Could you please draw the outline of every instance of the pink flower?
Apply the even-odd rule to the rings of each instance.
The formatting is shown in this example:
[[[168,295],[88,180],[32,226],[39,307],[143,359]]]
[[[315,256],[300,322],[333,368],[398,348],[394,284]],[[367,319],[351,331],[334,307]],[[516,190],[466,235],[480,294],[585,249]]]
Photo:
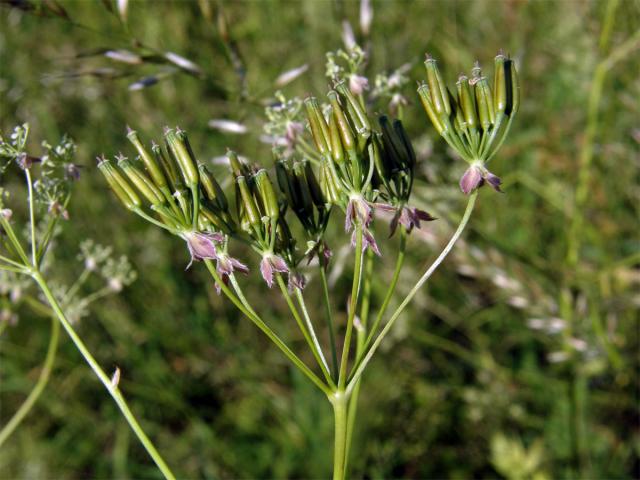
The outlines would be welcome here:
[[[364,91],[369,89],[369,82],[367,78],[363,76],[355,74],[351,74],[349,77],[349,87],[351,91],[354,95],[361,95]]]

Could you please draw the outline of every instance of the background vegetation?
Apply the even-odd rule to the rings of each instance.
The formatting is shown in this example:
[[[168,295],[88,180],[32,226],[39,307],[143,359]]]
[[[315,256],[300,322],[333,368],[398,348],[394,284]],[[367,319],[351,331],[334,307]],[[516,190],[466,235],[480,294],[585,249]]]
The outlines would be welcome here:
[[[360,42],[370,50],[369,74],[392,71],[410,62],[405,121],[419,152],[422,182],[414,189],[419,202],[440,219],[413,236],[400,290],[405,292],[448,234],[464,202],[456,183],[463,169],[437,138],[417,100],[413,81],[423,78],[422,57],[427,51],[437,57],[450,83],[477,58],[488,67],[500,47],[518,61],[523,87],[522,107],[511,134],[490,169],[505,180],[505,196],[484,190],[466,236],[409,310],[365,379],[352,459],[354,477],[455,478],[637,478],[640,474],[638,318],[638,220],[640,155],[639,2],[411,1],[374,1],[371,34],[359,30],[360,2],[329,0],[210,2],[131,2],[125,19],[110,1],[9,1],[0,11],[0,130],[6,134],[16,123],[30,122],[35,151],[41,138],[54,142],[65,132],[77,141],[82,174],[70,211],[71,218],[55,252],[61,275],[71,282],[81,266],[76,258],[80,241],[92,237],[129,256],[140,278],[120,295],[94,306],[77,328],[105,367],[122,369],[121,387],[164,457],[180,476],[191,478],[318,478],[330,475],[332,424],[330,407],[315,389],[293,371],[253,326],[217,296],[202,267],[183,271],[189,258],[184,245],[128,214],[118,205],[93,167],[96,154],[130,150],[124,133],[127,122],[147,139],[160,136],[162,126],[178,124],[189,132],[196,154],[208,162],[232,147],[253,160],[270,163],[269,147],[260,141],[265,108],[276,89],[274,82],[283,71],[308,64],[308,71],[281,90],[288,96],[325,93],[324,52],[342,47],[343,21],[350,21]],[[63,335],[52,378],[35,409],[0,452],[0,478],[159,478],[156,470],[68,339]],[[50,321],[19,307],[18,320],[0,335],[1,424],[7,421],[33,386],[46,352]],[[267,320],[296,345],[300,341],[287,319],[283,302],[254,275],[245,288]],[[244,123],[249,133],[236,136],[209,128],[208,121],[222,118]],[[137,63],[122,63],[104,54],[119,48],[150,56]],[[173,51],[200,66],[190,72],[158,57]],[[391,256],[377,277],[381,291],[393,268]],[[334,298],[347,298],[348,281],[334,284]],[[129,87],[149,75],[158,83],[138,90]]]

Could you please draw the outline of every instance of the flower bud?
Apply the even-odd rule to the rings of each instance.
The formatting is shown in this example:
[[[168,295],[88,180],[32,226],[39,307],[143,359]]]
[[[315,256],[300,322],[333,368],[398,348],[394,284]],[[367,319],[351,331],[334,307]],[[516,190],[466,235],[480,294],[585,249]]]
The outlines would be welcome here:
[[[124,172],[127,177],[134,185],[153,206],[164,203],[165,199],[162,193],[150,179],[139,169],[126,159],[126,157],[120,156],[118,159],[118,165]]]
[[[157,162],[145,148],[138,137],[137,132],[127,127],[128,131],[127,136],[136,149],[146,169],[149,173],[154,183],[161,191],[165,188],[168,190],[166,178]]]
[[[167,128],[165,131],[165,137],[169,150],[176,162],[183,176],[185,182],[190,188],[198,184],[199,177],[197,168],[194,160],[191,156],[185,143],[183,134]]]
[[[439,115],[444,114],[448,116],[451,112],[451,110],[448,93],[438,68],[436,60],[429,55],[427,57],[424,63],[427,71],[427,80],[431,93],[432,101],[435,111]]]

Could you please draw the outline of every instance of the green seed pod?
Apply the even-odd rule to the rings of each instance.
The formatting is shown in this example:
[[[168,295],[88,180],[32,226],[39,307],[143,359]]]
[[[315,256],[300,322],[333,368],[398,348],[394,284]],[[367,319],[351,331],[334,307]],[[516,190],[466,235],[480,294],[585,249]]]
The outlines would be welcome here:
[[[229,233],[228,227],[222,219],[218,217],[218,215],[214,212],[205,206],[200,206],[200,212],[205,219],[217,230],[225,233]]]
[[[396,119],[393,123],[393,127],[399,142],[401,142],[406,158],[406,164],[410,169],[414,168],[416,160],[415,152],[401,121]]]
[[[485,77],[478,77],[474,83],[474,89],[480,123],[484,131],[487,131],[491,125],[495,124],[495,114],[493,101],[490,88]]]
[[[432,103],[437,114],[440,115],[444,114],[449,116],[451,112],[451,107],[449,101],[449,97],[441,75],[437,66],[437,61],[427,54],[427,58],[424,63],[427,71],[427,80],[431,94]]]
[[[243,210],[249,224],[255,227],[261,225],[261,217],[254,199],[249,189],[244,176],[239,176],[235,179],[240,193]]]
[[[145,167],[154,183],[161,191],[166,188],[168,190],[167,182],[160,166],[155,159],[145,148],[138,137],[137,132],[127,127],[128,131],[127,136],[136,149]]]
[[[371,131],[371,125],[368,117],[360,102],[355,97],[351,91],[344,82],[340,82],[335,88],[340,95],[345,98],[347,106],[352,118],[352,122],[356,127],[357,131],[363,129],[367,131]]]
[[[167,142],[168,148],[176,162],[181,172],[185,182],[190,188],[196,186],[198,183],[199,177],[197,168],[194,160],[189,153],[188,149],[181,135],[171,129],[165,129],[165,138]]]
[[[344,164],[345,155],[339,130],[337,122],[335,116],[331,113],[329,122],[330,134],[330,146],[331,154],[334,161],[339,165]]]
[[[226,211],[228,208],[228,203],[224,192],[217,181],[204,164],[199,164],[198,168],[199,172],[200,184],[204,193],[206,198],[211,201],[221,210]]]
[[[498,54],[494,60],[494,85],[493,90],[494,110],[497,115],[505,112],[507,105],[507,82],[505,74],[506,67],[505,62],[506,59],[504,55]]]
[[[142,205],[139,197],[135,191],[126,180],[112,164],[111,161],[103,157],[98,159],[98,167],[105,177],[109,185],[116,195],[128,210],[134,210]]]
[[[293,171],[296,178],[296,195],[299,200],[294,207],[306,217],[306,218],[311,219],[313,218],[313,200],[307,184],[303,165],[299,162],[296,162],[293,166]]]
[[[153,206],[164,204],[165,199],[162,193],[158,188],[144,173],[124,157],[120,157],[118,160],[118,165],[133,184]]]
[[[336,122],[342,143],[347,152],[355,150],[355,146],[354,137],[350,126],[339,103],[337,93],[334,91],[330,91],[328,95],[332,108],[332,112]]]
[[[505,66],[508,68],[510,80],[511,94],[511,108],[507,108],[506,114],[510,116],[515,115],[519,109],[520,101],[520,86],[518,73],[514,62],[510,59],[505,61]]]
[[[246,167],[239,159],[236,153],[232,150],[228,150],[226,155],[230,165],[231,170],[234,176],[244,176],[249,173]]]
[[[276,177],[278,185],[281,191],[284,195],[289,205],[294,205],[293,189],[293,185],[292,184],[294,180],[290,174],[288,167],[284,160],[276,160],[275,166],[276,172]]]
[[[154,154],[156,160],[162,167],[164,173],[170,184],[170,188],[174,191],[178,190],[183,187],[182,179],[179,177],[175,163],[171,156],[167,157],[160,146],[154,142],[152,144],[152,151]]]
[[[304,173],[311,197],[314,204],[318,209],[323,209],[325,205],[325,200],[321,189],[317,179],[309,161],[304,161]]]
[[[314,141],[319,152],[324,155],[330,151],[329,134],[329,128],[323,115],[319,105],[315,97],[309,97],[304,101],[308,119]]]
[[[424,82],[418,87],[418,91],[422,105],[428,116],[430,120],[438,132],[441,136],[445,130],[444,125],[437,114],[431,100],[431,96],[429,88]]]
[[[470,87],[468,77],[461,75],[457,83],[457,87],[459,92],[459,103],[462,111],[463,117],[469,129],[476,128],[478,123],[476,112],[475,99]]]
[[[255,175],[255,180],[264,208],[265,214],[273,220],[277,220],[279,216],[279,209],[277,197],[271,181],[266,170],[261,168]]]
[[[323,162],[321,166],[319,184],[326,202],[330,204],[335,204],[339,202],[340,196],[340,189],[337,178],[335,177],[334,172],[328,162]]]

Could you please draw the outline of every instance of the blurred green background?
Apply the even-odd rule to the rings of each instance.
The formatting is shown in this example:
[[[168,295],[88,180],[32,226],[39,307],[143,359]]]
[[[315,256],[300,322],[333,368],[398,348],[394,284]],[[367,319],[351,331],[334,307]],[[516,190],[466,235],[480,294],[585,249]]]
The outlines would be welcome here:
[[[146,139],[159,138],[164,124],[186,128],[197,156],[207,162],[231,147],[255,161],[271,164],[270,146],[260,142],[265,106],[276,90],[275,81],[282,72],[306,64],[309,70],[281,90],[288,96],[326,93],[325,52],[342,47],[343,22],[348,21],[370,56],[366,74],[388,73],[410,62],[405,123],[421,157],[414,200],[439,218],[411,237],[408,261],[398,290],[404,294],[450,234],[465,203],[456,183],[463,170],[435,134],[417,100],[414,81],[423,78],[423,53],[436,56],[450,84],[477,59],[487,67],[500,47],[516,58],[522,81],[522,107],[509,137],[490,168],[506,182],[504,196],[483,189],[473,220],[462,241],[404,315],[365,376],[352,458],[353,478],[636,478],[640,475],[638,316],[640,279],[638,247],[640,109],[639,2],[519,1],[374,1],[370,34],[360,28],[360,2],[343,0],[130,2],[125,19],[110,1],[4,1],[0,13],[0,130],[6,135],[17,123],[30,122],[34,153],[44,138],[53,144],[66,132],[78,143],[78,162],[84,166],[70,209],[70,218],[55,250],[56,276],[70,284],[82,268],[77,256],[79,242],[91,237],[130,257],[140,278],[119,295],[94,305],[76,327],[106,370],[122,369],[121,388],[170,466],[182,478],[324,478],[330,475],[333,415],[327,402],[248,321],[217,296],[201,264],[185,271],[188,255],[184,244],[128,214],[108,191],[92,160],[98,154],[132,153],[124,134],[128,123]],[[0,478],[160,478],[110,399],[63,332],[52,379],[34,409],[0,452]],[[50,322],[25,308],[17,311],[19,320],[0,336],[0,423],[5,424],[33,386],[46,352]],[[254,274],[245,280],[246,293],[269,323],[300,351],[305,347],[280,298]],[[193,74],[150,61],[130,65],[106,57],[105,50],[175,52],[198,65],[201,73]],[[393,268],[395,241],[382,240],[384,264],[377,268],[373,304],[378,306]],[[349,265],[332,290],[336,310],[343,311],[350,285]],[[240,136],[209,128],[210,119],[241,121],[250,131]],[[337,219],[330,235],[337,254],[347,241]],[[128,86],[148,76],[160,77],[156,85],[133,91]],[[311,300],[319,297],[315,277],[309,272]],[[378,225],[379,239],[386,238],[384,225]],[[322,305],[312,301],[319,318]]]

